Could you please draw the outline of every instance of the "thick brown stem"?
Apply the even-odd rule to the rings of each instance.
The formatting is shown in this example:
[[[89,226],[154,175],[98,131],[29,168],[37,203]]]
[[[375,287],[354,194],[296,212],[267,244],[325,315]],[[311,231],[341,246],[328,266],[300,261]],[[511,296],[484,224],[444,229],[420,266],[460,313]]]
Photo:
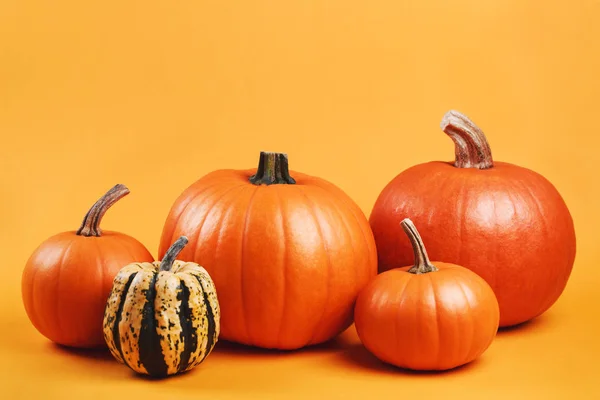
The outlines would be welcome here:
[[[183,248],[187,245],[188,241],[187,236],[181,236],[175,241],[167,251],[161,262],[160,267],[160,271],[170,271],[177,257]]]
[[[117,184],[102,196],[89,210],[85,216],[81,225],[77,232],[77,235],[86,236],[94,236],[98,237],[101,236],[102,232],[99,226],[102,219],[107,210],[119,200],[131,192],[129,190],[125,185]]]
[[[482,130],[478,127],[466,116],[453,110],[446,113],[443,118],[441,123],[441,127],[444,132],[451,137],[455,145],[455,167],[462,168],[468,168],[487,169],[493,167],[493,160],[490,147]]]
[[[264,184],[268,185],[275,184],[294,184],[297,182],[289,175],[287,154],[270,152],[261,152],[260,155],[259,162],[256,174],[249,178],[250,182],[255,185],[259,185]]]
[[[438,271],[438,270],[430,261],[421,237],[413,222],[408,217],[400,223],[403,229],[409,238],[413,249],[415,260],[415,265],[407,271],[414,274],[421,274]]]

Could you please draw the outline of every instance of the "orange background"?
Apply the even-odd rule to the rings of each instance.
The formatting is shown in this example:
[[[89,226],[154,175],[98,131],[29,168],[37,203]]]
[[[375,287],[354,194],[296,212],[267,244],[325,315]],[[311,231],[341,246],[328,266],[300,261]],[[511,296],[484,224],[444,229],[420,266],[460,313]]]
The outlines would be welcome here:
[[[600,398],[597,363],[600,355],[600,252],[598,244],[600,135],[597,131],[600,90],[600,2],[596,0],[528,2],[516,1],[366,1],[342,0],[126,2],[23,0],[0,2],[0,205],[0,239],[3,261],[0,284],[0,373],[4,398],[20,398],[196,398],[227,399],[260,398],[434,398]],[[381,188],[404,168],[419,162],[453,159],[453,144],[439,129],[440,118],[451,107],[466,113],[486,131],[495,159],[523,165],[542,173],[556,185],[572,211],[578,236],[578,255],[566,292],[549,312],[528,325],[501,333],[481,359],[470,366],[445,374],[411,374],[383,366],[363,350],[352,328],[329,346],[285,355],[221,344],[197,371],[161,382],[139,379],[104,353],[72,352],[55,347],[37,333],[26,318],[20,297],[20,276],[27,257],[40,242],[56,232],[77,229],[88,207],[115,183],[125,183],[133,192],[110,210],[101,226],[131,234],[147,245],[155,257],[163,221],[175,197],[195,180],[213,169],[255,167],[260,150],[288,152],[291,168],[328,179],[350,194],[368,215]]]

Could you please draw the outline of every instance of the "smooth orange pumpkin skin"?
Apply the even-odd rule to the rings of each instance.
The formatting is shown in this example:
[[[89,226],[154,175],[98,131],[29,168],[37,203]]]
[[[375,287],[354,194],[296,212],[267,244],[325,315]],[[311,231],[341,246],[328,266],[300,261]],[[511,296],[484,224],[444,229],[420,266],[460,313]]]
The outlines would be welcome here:
[[[179,255],[179,259],[196,262],[204,267],[214,280],[221,304],[221,337],[226,340],[259,347],[290,350],[327,341],[351,326],[354,304],[357,294],[377,272],[376,248],[368,220],[356,204],[341,189],[322,179],[291,170],[297,184],[253,185],[248,181],[257,169],[244,170],[219,170],[208,174],[184,191],[175,202],[167,218],[162,235],[158,256],[163,256],[175,237],[187,236],[190,242]]]
[[[394,269],[380,274],[358,295],[355,310],[355,323],[358,335],[365,348],[382,361],[403,368],[415,370],[447,370],[472,362],[487,350],[495,338],[499,324],[499,307],[492,289],[483,279],[468,269],[452,264],[433,262],[438,271],[418,275],[407,272],[410,267]]]
[[[47,338],[56,343],[67,346],[81,348],[106,348],[102,327],[105,305],[112,287],[113,279],[122,267],[134,262],[154,261],[153,257],[145,247],[134,238],[119,232],[103,231],[101,237],[91,237],[79,236],[74,232],[65,232],[52,236],[41,244],[33,253],[28,260],[22,275],[22,299],[28,316],[35,328]]]
[[[516,325],[540,315],[554,304],[564,290],[572,270],[576,252],[576,240],[573,221],[565,202],[552,184],[538,173],[512,164],[496,161],[491,169],[456,168],[452,163],[435,161],[414,166],[397,175],[381,192],[370,215],[370,223],[377,243],[379,270],[383,271],[410,264],[413,258],[411,245],[400,226],[401,219],[409,216],[418,227],[432,259],[439,259],[469,268],[485,279],[494,290],[500,304],[500,326]]]

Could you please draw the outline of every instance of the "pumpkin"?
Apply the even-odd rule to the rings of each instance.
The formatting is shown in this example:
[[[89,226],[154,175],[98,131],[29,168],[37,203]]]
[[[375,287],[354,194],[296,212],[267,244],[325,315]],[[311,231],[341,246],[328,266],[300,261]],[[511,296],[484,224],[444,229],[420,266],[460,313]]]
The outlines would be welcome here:
[[[440,259],[469,268],[485,279],[493,289],[500,304],[500,326],[510,326],[522,323],[542,314],[554,304],[563,291],[571,274],[576,252],[576,240],[573,221],[566,204],[556,188],[543,176],[529,169],[512,164],[493,160],[491,150],[483,131],[467,117],[456,111],[450,111],[443,118],[441,128],[455,143],[455,162],[433,161],[413,166],[403,171],[390,181],[377,198],[369,219],[377,245],[380,272],[408,264],[411,256],[410,243],[402,234],[398,223],[407,215],[419,226],[433,259]]]
[[[176,260],[177,255],[188,242],[187,237],[181,237],[169,248],[161,262],[132,263],[124,267],[115,278],[111,293],[106,305],[103,328],[105,339],[112,355],[119,361],[138,373],[156,377],[164,377],[190,370],[202,363],[211,352],[218,340],[220,328],[220,316],[219,303],[213,281],[205,269],[195,263]]]
[[[365,348],[382,361],[405,369],[438,371],[452,369],[471,362],[483,354],[493,342],[499,326],[499,305],[492,289],[487,282],[469,269],[453,264],[441,262],[431,262],[419,233],[411,220],[407,218],[400,223],[414,249],[415,265],[389,270],[378,275],[358,295],[355,310],[355,324],[358,335]]]
[[[102,331],[102,323],[105,304],[111,289],[113,279],[122,267],[137,260],[152,261],[153,257],[139,241],[128,235],[118,232],[100,230],[100,223],[107,210],[120,199],[128,194],[129,190],[126,186],[119,184],[111,189],[90,208],[78,230],[59,233],[47,239],[37,247],[26,263],[22,276],[22,299],[27,315],[34,326],[43,336],[56,343],[66,346],[81,348],[106,347]]]
[[[222,312],[221,337],[231,342],[270,349],[293,350],[327,341],[345,330],[352,323],[353,307],[357,294],[377,272],[375,243],[366,217],[350,197],[333,184],[321,178],[289,170],[287,154],[261,152],[257,169],[242,170],[217,170],[206,175],[187,188],[175,201],[166,219],[159,248],[159,255],[164,254],[173,238],[183,236],[190,237],[190,244],[180,254],[181,259],[199,263],[212,275],[218,292]]]

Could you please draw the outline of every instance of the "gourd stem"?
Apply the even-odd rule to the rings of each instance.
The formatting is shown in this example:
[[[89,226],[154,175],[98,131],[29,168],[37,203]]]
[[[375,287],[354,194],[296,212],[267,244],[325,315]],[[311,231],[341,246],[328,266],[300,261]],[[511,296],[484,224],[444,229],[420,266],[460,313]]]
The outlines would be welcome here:
[[[297,182],[289,175],[287,154],[272,152],[261,152],[260,155],[259,162],[256,174],[249,178],[250,182],[255,185],[259,185],[264,184],[268,185],[275,184],[294,184]]]
[[[457,111],[451,110],[445,114],[442,120],[441,125],[442,130],[452,139],[455,145],[455,167],[460,168],[468,168],[487,169],[493,167],[493,161],[491,149],[482,130],[477,126],[466,116]]]
[[[93,236],[100,237],[102,233],[99,225],[106,211],[119,200],[131,192],[129,190],[124,184],[117,184],[96,201],[86,214],[80,227],[75,234],[88,237]]]
[[[160,267],[160,271],[170,271],[177,257],[183,248],[188,244],[188,240],[186,236],[181,236],[175,241],[167,251],[161,262]]]
[[[407,271],[414,274],[421,274],[438,271],[438,268],[431,264],[428,255],[421,237],[413,222],[408,217],[401,222],[402,228],[407,235],[411,243],[413,249],[415,260],[415,265]]]

